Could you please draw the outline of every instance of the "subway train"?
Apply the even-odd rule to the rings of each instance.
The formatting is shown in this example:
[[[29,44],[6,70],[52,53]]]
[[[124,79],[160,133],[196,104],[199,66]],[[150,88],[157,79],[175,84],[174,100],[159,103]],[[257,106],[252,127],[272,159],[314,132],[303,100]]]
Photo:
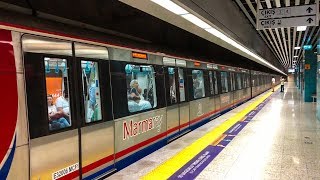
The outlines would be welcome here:
[[[0,36],[0,50],[1,54],[0,69],[0,78],[4,84],[0,91],[2,95],[0,137],[0,179],[30,179],[34,180],[51,179],[98,179],[127,166],[181,136],[222,114],[271,88],[271,76],[276,77],[276,83],[279,84],[279,75],[216,64],[129,48],[115,46],[80,38],[21,28],[6,28],[1,25]]]

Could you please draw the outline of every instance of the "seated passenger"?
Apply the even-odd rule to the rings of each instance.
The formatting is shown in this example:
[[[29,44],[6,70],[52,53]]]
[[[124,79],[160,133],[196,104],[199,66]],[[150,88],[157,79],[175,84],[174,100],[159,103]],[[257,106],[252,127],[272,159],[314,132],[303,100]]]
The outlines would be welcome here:
[[[141,98],[140,95],[142,91],[142,89],[140,88],[137,80],[132,80],[130,83],[130,89],[131,87],[129,94],[129,100],[133,100],[137,102],[138,104]]]
[[[66,92],[64,90],[63,92],[63,96],[59,96],[61,97],[57,98],[56,103],[57,111],[63,113],[68,119],[70,114],[69,109],[69,103],[67,99],[68,99],[68,96]]]
[[[55,105],[53,105],[53,99],[52,95],[48,95],[47,97],[48,107],[49,125],[49,130],[55,130],[67,127],[71,126],[70,125],[66,119],[65,117],[64,119],[64,114],[61,112],[57,111],[57,109]]]
[[[138,81],[134,79],[130,83],[130,88],[131,88],[128,94],[128,107],[130,112],[135,112],[152,108],[152,107],[149,101],[144,100],[142,96],[141,95],[142,90],[139,86]]]

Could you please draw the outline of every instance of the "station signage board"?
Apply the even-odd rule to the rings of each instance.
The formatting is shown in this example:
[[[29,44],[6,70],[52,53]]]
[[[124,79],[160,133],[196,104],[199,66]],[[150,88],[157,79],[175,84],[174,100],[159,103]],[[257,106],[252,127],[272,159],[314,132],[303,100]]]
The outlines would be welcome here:
[[[259,20],[257,25],[257,29],[259,30],[264,29],[271,28],[271,29],[284,27],[288,27],[307,26],[317,26],[317,23],[316,16],[305,16],[301,17],[295,17],[287,18],[273,19],[269,19]]]
[[[314,4],[310,5],[296,6],[280,8],[266,9],[261,9],[258,11],[257,18],[260,19],[266,19],[283,18],[288,17],[305,16],[316,15],[317,13],[316,4]]]
[[[259,30],[266,29],[270,28],[270,29],[287,27],[308,26],[317,26],[319,22],[319,14],[318,10],[319,4],[317,1],[317,4],[316,4],[297,6],[278,8],[266,9],[262,9],[258,10],[257,17],[257,29]]]

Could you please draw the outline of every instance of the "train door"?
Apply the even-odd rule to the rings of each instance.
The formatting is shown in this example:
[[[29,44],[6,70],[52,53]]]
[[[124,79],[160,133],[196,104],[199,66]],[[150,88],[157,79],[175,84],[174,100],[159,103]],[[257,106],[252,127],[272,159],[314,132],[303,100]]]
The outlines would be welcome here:
[[[236,101],[237,100],[236,95],[236,85],[235,78],[235,74],[234,72],[230,72],[230,76],[231,88],[230,99],[231,97],[231,103],[233,106]]]
[[[232,95],[230,79],[230,73],[225,71],[221,71],[220,74],[221,85],[221,89],[220,100],[221,108],[220,108],[222,111],[228,108],[229,108],[232,103],[233,100],[231,99]]]
[[[183,68],[170,67],[166,67],[166,91],[167,97],[166,95],[167,105],[167,126],[169,141],[177,136],[178,136],[185,130],[189,128],[189,107],[188,103],[185,103],[186,99],[185,90],[185,79],[184,75],[185,73]]]
[[[170,140],[176,136],[179,135],[180,129],[180,118],[179,109],[177,89],[178,81],[177,82],[178,78],[177,68],[173,67],[166,67],[166,76],[165,80],[166,84],[166,90],[167,110],[167,128],[169,140]]]
[[[206,72],[208,73],[208,82],[209,82],[208,84],[209,88],[207,88],[207,90],[206,94],[207,94],[209,98],[208,99],[208,108],[209,112],[214,112],[215,108],[215,103],[214,99],[215,100],[214,96],[215,94],[214,89],[215,91],[214,84],[215,86],[214,81],[215,81],[214,79],[214,75],[213,71],[209,70],[211,71]]]
[[[80,169],[79,134],[78,130],[79,122],[79,106],[77,105],[76,90],[75,88],[77,83],[75,80],[74,62],[72,60],[72,43],[58,40],[27,35],[22,36],[22,42],[24,54],[24,59],[26,87],[30,141],[30,179],[56,179],[60,178],[73,179],[81,179]]]
[[[220,72],[218,71],[213,71],[213,75],[214,87],[214,95],[215,111],[218,111],[221,107],[220,98],[219,94],[221,93],[221,85]]]
[[[184,133],[185,132],[189,131],[190,129],[189,105],[187,97],[188,97],[187,91],[186,89],[187,85],[186,82],[187,78],[186,76],[187,74],[186,69],[179,67],[178,70],[178,78],[179,96],[179,108],[180,126],[180,132]]]
[[[74,46],[78,72],[77,73],[80,83],[78,88],[80,93],[81,105],[81,127],[78,132],[81,134],[80,144],[82,177],[84,179],[91,179],[98,176],[97,171],[101,177],[102,176],[115,170],[114,165],[114,124],[112,114],[111,92],[109,71],[108,50],[104,47],[95,46],[77,43],[74,43]]]

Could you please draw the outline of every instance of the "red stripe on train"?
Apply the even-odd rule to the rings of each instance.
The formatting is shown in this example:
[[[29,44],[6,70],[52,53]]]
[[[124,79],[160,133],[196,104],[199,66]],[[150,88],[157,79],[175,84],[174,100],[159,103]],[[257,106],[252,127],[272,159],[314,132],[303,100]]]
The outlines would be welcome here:
[[[0,89],[1,100],[0,107],[1,115],[0,120],[1,118],[0,133],[0,163],[2,162],[6,153],[9,148],[13,138],[15,130],[17,119],[18,104],[17,85],[16,71],[14,53],[12,42],[11,31],[5,30],[0,30],[0,82],[2,83],[2,87]]]
[[[179,129],[186,126],[190,123],[186,123],[179,126],[173,128],[165,132],[151,138],[147,140],[135,145],[128,148],[115,154],[115,157],[116,159],[124,156],[134,151],[138,150],[138,149],[154,142]],[[100,166],[113,160],[113,155],[111,155],[97,161],[83,168],[82,173],[86,173]],[[212,111],[201,116],[189,122],[192,124],[213,114],[217,112],[221,111],[230,107],[236,104],[246,98],[242,98],[244,99],[239,100],[232,104],[224,107],[217,110]],[[79,173],[73,173],[63,177],[63,179],[71,179],[76,177],[78,176],[75,175]]]

